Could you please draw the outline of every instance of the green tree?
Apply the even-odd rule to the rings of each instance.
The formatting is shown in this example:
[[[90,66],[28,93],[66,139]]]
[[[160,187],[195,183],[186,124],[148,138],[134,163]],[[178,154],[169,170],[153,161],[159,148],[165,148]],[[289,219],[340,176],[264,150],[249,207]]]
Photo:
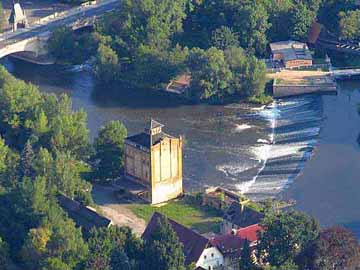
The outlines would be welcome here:
[[[0,238],[0,270],[8,270],[9,256],[7,244]]]
[[[100,44],[97,51],[96,62],[95,73],[97,77],[100,81],[104,83],[108,83],[112,81],[117,77],[119,69],[119,64],[118,57],[115,51],[110,47],[106,45],[102,44]]]
[[[241,47],[245,48],[249,51],[258,55],[264,55],[268,42],[267,38],[266,33],[270,27],[268,20],[268,15],[267,11],[263,5],[254,1],[250,1],[245,3],[239,2],[234,2],[236,3],[234,7],[236,11],[233,16],[233,29],[239,33]]]
[[[341,37],[342,39],[346,39],[355,40],[360,38],[360,10],[353,10],[355,11],[340,12],[339,14],[340,18],[340,22],[339,24]]]
[[[350,230],[338,227],[334,227],[321,231],[319,237],[313,241],[307,247],[298,257],[297,259],[300,269],[317,270],[327,270],[358,269],[360,266],[360,246],[356,238]]]
[[[252,270],[256,269],[256,268],[253,257],[252,256],[252,252],[250,248],[250,244],[248,240],[245,240],[245,241],[242,248],[239,263],[239,269],[244,270]]]
[[[185,259],[183,251],[183,247],[178,238],[175,232],[174,232],[166,218],[159,218],[157,222],[156,228],[149,240],[146,241],[144,249],[145,253],[144,268],[146,270],[184,270],[186,269],[184,265]]]
[[[82,158],[84,159],[88,157],[90,153],[89,130],[87,129],[86,118],[86,113],[82,111],[63,114],[58,114],[51,122],[50,141],[50,146],[53,152],[68,152],[75,157],[80,159]]]
[[[51,231],[47,228],[39,227],[41,228],[36,228],[30,229],[24,244],[21,251],[21,258],[23,262],[29,269],[37,269],[40,267],[39,263],[45,255],[47,251],[46,246],[51,236]]]
[[[42,262],[42,266],[41,270],[71,270],[71,268],[59,258],[54,257],[50,257],[50,258],[45,259],[43,263]]]
[[[3,30],[3,26],[5,18],[5,16],[3,8],[2,3],[0,3],[0,32],[4,31]]]
[[[5,140],[0,137],[0,173],[4,172],[6,170],[7,166],[6,158],[8,154],[9,150],[5,143]]]
[[[190,51],[188,63],[192,78],[191,83],[191,96],[196,100],[213,100],[215,101],[220,100],[227,95],[231,93],[230,84],[233,75],[228,64],[226,63],[224,53],[220,50],[213,47],[206,51],[196,48]]]
[[[296,40],[305,41],[307,41],[307,37],[309,29],[316,16],[316,13],[310,9],[304,4],[302,3],[297,4],[299,5],[294,6],[290,13],[291,17],[292,27],[292,38]]]
[[[34,152],[31,144],[29,140],[28,140],[25,145],[21,154],[20,162],[19,167],[19,178],[21,179],[24,177],[32,177],[33,175],[33,167],[32,169],[33,163],[32,165],[34,158]]]
[[[91,256],[86,261],[87,269],[96,270],[109,269],[113,270],[121,269],[125,270],[128,265],[135,266],[142,258],[142,242],[133,234],[129,228],[113,226],[109,228],[92,229],[88,243]],[[119,268],[124,267],[126,268]]]
[[[48,220],[50,225],[51,236],[46,245],[47,251],[47,259],[43,260],[46,261],[50,258],[57,259],[67,266],[67,267],[63,269],[73,269],[79,264],[84,262],[88,255],[88,245],[84,242],[80,228],[76,228],[73,221],[63,216],[58,217],[50,216]]]
[[[318,237],[319,230],[319,226],[315,220],[299,212],[281,213],[277,215],[269,214],[265,217],[262,223],[264,230],[260,235],[259,239],[259,243],[257,247],[259,254],[264,257],[265,261],[269,263],[273,266],[280,266],[286,263],[293,261],[303,248],[307,246],[312,241]]]
[[[118,249],[114,249],[111,255],[111,259],[110,263],[111,267],[111,270],[130,270],[132,269],[131,266],[129,259],[123,249],[117,248]]]
[[[222,26],[213,31],[212,36],[212,45],[217,48],[223,50],[224,50],[231,47],[238,47],[239,45],[239,38],[237,34],[233,32],[234,31],[230,28],[225,26]]]
[[[98,136],[95,140],[94,144],[96,155],[95,157],[98,162],[96,168],[96,177],[103,179],[114,178],[119,176],[123,169],[124,161],[124,142],[127,135],[127,130],[125,126],[119,121],[111,121],[101,128]]]

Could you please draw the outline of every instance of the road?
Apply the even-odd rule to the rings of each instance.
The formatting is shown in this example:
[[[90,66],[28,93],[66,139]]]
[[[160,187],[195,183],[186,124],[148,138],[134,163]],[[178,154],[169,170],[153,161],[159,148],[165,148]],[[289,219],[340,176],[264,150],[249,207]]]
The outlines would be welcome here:
[[[65,15],[54,19],[50,20],[44,24],[39,24],[31,25],[26,29],[20,29],[13,33],[5,33],[0,36],[0,48],[13,44],[17,42],[37,36],[47,32],[52,31],[58,27],[66,25],[70,25],[74,23],[78,20],[99,16],[105,13],[113,10],[119,6],[119,0],[108,0],[100,3],[96,5],[84,7],[78,7],[71,10],[67,11]]]

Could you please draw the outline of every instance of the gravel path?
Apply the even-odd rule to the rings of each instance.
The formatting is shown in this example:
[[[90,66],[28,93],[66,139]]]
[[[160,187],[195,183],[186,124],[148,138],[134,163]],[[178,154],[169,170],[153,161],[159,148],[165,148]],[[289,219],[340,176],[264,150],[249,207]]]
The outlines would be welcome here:
[[[115,225],[122,226],[127,226],[131,228],[135,234],[140,236],[143,232],[145,230],[146,224],[144,220],[139,218],[130,211],[127,207],[130,204],[121,202],[114,194],[117,189],[112,186],[103,186],[94,184],[92,194],[94,201],[103,214],[105,216],[112,220]]]

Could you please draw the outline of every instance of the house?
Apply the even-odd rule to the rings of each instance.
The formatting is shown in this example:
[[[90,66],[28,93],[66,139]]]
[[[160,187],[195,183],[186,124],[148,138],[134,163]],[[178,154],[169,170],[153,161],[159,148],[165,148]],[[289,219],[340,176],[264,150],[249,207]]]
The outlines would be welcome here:
[[[125,177],[130,180],[139,183],[147,188],[147,192],[143,195],[145,199],[152,204],[157,204],[165,202],[178,197],[183,194],[182,173],[182,146],[183,142],[181,137],[174,137],[163,132],[163,125],[157,121],[151,120],[148,127],[143,132],[126,138],[125,143]]]
[[[210,240],[190,229],[174,221],[175,220],[168,219],[169,223],[183,245],[183,249],[185,257],[185,264],[188,265],[194,263],[197,269],[202,269],[211,270],[222,269],[224,262],[223,257],[218,248],[211,244]],[[151,234],[155,231],[157,224],[159,218],[163,217],[163,215],[159,213],[155,212],[152,217],[143,234],[142,237],[145,241],[151,238]]]
[[[112,221],[96,212],[95,209],[85,206],[80,203],[65,196],[61,194],[57,196],[58,202],[61,207],[68,215],[72,219],[73,219],[77,227],[81,227],[88,232],[94,227],[98,228],[103,227],[107,228],[113,225]]]
[[[28,24],[25,12],[21,6],[20,3],[16,3],[14,2],[9,19],[9,23],[12,24],[12,30],[15,31],[17,30],[18,26],[20,26],[24,28],[27,27]]]
[[[285,67],[290,69],[300,67],[307,66],[311,66],[313,62],[311,53],[307,45],[303,43],[297,41],[293,41],[285,41],[275,42],[270,44],[271,53],[271,57],[273,61],[280,61]]]
[[[253,251],[254,260],[256,260],[255,253],[255,248],[257,244],[258,236],[257,238],[258,233],[262,230],[261,226],[258,224],[254,224],[252,225],[238,230],[234,230],[229,233],[222,235],[217,236],[212,239],[211,240],[212,245],[217,247],[220,251],[223,256],[225,269],[234,270],[239,269],[239,260],[241,256],[241,253],[244,243],[249,240],[250,247]]]
[[[242,203],[233,202],[230,206],[226,211],[223,218],[224,219],[221,226],[221,233],[226,234],[231,233],[234,229],[236,230],[247,227],[251,225],[260,223],[264,217],[264,214],[253,209],[249,207]]]

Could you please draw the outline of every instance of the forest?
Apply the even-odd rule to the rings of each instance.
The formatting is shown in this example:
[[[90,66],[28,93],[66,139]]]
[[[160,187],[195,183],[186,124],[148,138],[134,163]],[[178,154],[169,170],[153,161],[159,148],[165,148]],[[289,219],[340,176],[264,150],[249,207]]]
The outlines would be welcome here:
[[[224,102],[228,97],[245,98],[263,97],[266,81],[266,69],[262,59],[268,56],[268,42],[292,39],[306,42],[309,28],[313,21],[319,21],[340,38],[355,40],[359,39],[359,31],[360,17],[354,1],[346,0],[331,0],[327,1],[317,0],[265,0],[247,1],[221,0],[217,1],[205,0],[145,0],[127,0],[121,2],[120,8],[98,20],[92,33],[74,33],[63,27],[54,32],[49,45],[50,51],[55,57],[69,63],[82,63],[91,57],[95,59],[94,71],[100,85],[106,85],[103,90],[112,95],[121,93],[121,89],[163,89],[170,80],[181,74],[191,74],[190,90],[186,94],[193,101]],[[318,48],[314,48],[315,57],[324,57],[324,52]]]

